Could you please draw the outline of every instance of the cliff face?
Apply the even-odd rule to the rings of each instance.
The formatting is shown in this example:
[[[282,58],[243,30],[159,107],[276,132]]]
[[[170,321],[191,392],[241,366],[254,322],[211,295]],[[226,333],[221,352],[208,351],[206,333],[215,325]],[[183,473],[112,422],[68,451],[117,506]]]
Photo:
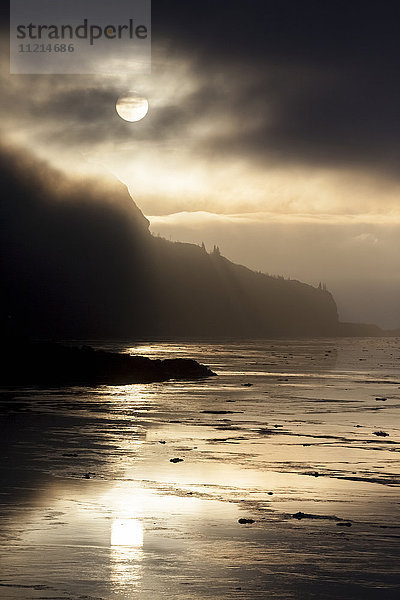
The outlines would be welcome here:
[[[267,276],[233,263],[217,253],[208,254],[199,247],[188,244],[172,243],[162,239],[153,239],[152,253],[159,267],[157,271],[158,287],[162,295],[163,302],[159,309],[160,324],[167,335],[173,335],[175,331],[178,335],[250,337],[264,337],[326,335],[334,335],[338,324],[338,318],[336,305],[330,293],[299,282]]]
[[[232,263],[217,253],[209,254],[197,246],[170,242],[149,235],[147,220],[133,202],[125,187],[117,181],[72,181],[40,162],[19,154],[3,153],[0,163],[3,193],[1,251],[2,315],[32,337],[53,338],[126,338],[140,336],[247,337],[333,335],[338,331],[338,320],[335,302],[329,293],[298,282],[269,277]]]

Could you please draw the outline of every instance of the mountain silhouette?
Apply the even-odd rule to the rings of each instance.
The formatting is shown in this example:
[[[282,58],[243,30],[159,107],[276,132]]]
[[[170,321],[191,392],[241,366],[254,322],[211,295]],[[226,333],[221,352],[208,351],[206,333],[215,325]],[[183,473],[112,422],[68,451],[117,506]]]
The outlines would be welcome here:
[[[327,289],[313,287],[297,281],[268,276],[233,263],[222,256],[217,247],[211,253],[193,244],[171,242],[151,235],[148,222],[131,198],[126,187],[112,178],[70,178],[26,152],[3,149],[0,158],[0,167],[3,191],[1,254],[0,270],[2,283],[1,312],[8,329],[36,339],[124,339],[142,337],[244,337],[323,336],[346,334],[339,321],[335,301]]]

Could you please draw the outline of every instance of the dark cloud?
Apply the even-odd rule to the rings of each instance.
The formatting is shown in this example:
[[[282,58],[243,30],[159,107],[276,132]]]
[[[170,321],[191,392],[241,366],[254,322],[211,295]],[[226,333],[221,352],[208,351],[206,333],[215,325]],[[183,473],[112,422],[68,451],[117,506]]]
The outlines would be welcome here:
[[[354,64],[379,63],[384,57],[387,64],[391,64],[398,51],[398,27],[400,8],[396,3],[388,2],[332,1],[328,3],[315,0],[299,2],[295,0],[253,0],[247,3],[240,0],[233,0],[229,2],[206,0],[197,4],[174,0],[152,0],[153,36],[156,40],[162,37],[168,38],[173,47],[185,46],[206,60],[213,56],[215,61],[233,59],[241,63],[251,60],[262,64],[266,58],[276,64],[283,63],[335,65],[350,61]]]
[[[333,166],[350,166],[374,168],[390,172],[391,176],[398,176],[397,162],[400,150],[400,123],[397,114],[400,103],[400,89],[398,80],[393,79],[383,82],[379,72],[359,72],[358,79],[350,69],[326,71],[310,70],[271,70],[271,74],[263,74],[258,82],[244,83],[241,88],[238,81],[231,81],[231,86],[212,97],[207,89],[200,91],[196,104],[209,102],[210,113],[221,111],[236,116],[238,121],[249,125],[234,130],[225,138],[218,135],[218,123],[216,123],[215,136],[211,133],[206,145],[215,151],[230,152],[262,160],[275,158],[280,162],[289,162]],[[255,117],[258,121],[257,128],[252,127],[252,122]]]
[[[223,110],[232,112],[240,120],[257,111],[264,120],[256,132],[252,131],[247,135],[241,130],[237,138],[209,140],[216,150],[248,154],[277,154],[279,159],[297,162],[340,163],[376,164],[379,168],[395,169],[400,147],[398,109],[400,98],[398,26],[400,22],[400,5],[390,2],[350,2],[283,1],[253,0],[249,3],[205,1],[197,5],[177,1],[165,2],[153,0],[153,34],[155,39],[166,37],[177,52],[183,47],[197,61],[205,77],[208,70],[212,81],[214,71],[228,69],[225,90],[204,90],[201,96],[200,107],[213,113],[223,97]],[[257,74],[258,85],[248,85],[247,69]]]
[[[99,89],[93,86],[84,87],[80,86],[76,86],[76,82],[72,81],[69,88],[64,86],[53,93],[50,88],[48,95],[41,98],[39,102],[35,103],[35,96],[28,99],[27,104],[24,109],[30,111],[33,117],[45,117],[50,120],[67,118],[73,122],[81,122],[90,125],[93,123],[97,124],[111,117],[115,111],[115,101],[117,90],[113,89]]]
[[[398,25],[400,21],[400,6],[392,3],[350,2],[312,2],[253,0],[249,3],[205,1],[197,5],[179,0],[153,0],[153,32],[154,66],[151,78],[156,94],[162,95],[165,72],[172,79],[181,78],[182,88],[186,83],[185,78],[190,77],[197,81],[197,87],[185,96],[153,104],[150,96],[150,113],[143,122],[135,125],[134,136],[135,141],[174,141],[181,146],[191,142],[193,152],[247,157],[254,161],[271,161],[378,169],[396,177],[400,144],[398,110],[400,99]],[[2,101],[4,112],[23,120],[25,127],[28,120],[43,122],[43,138],[46,143],[61,140],[65,146],[83,145],[86,151],[103,141],[118,144],[132,140],[132,126],[120,120],[115,112],[115,102],[121,91],[120,82],[111,78],[100,80],[93,77],[39,76],[12,76]],[[206,138],[196,139],[191,130],[203,120],[212,123]],[[220,122],[229,116],[233,127],[221,131]],[[178,62],[185,62],[191,66],[186,75],[179,72]]]

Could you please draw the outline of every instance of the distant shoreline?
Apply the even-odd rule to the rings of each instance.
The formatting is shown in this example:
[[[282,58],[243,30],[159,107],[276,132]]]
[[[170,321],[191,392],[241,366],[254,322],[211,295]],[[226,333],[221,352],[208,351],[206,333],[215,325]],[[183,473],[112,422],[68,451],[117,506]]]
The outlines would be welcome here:
[[[276,335],[270,336],[263,335],[257,336],[218,336],[214,337],[206,336],[171,336],[167,335],[159,336],[148,336],[108,338],[63,338],[59,340],[55,340],[50,338],[36,338],[33,343],[55,343],[69,346],[85,344],[99,348],[105,348],[109,346],[119,345],[136,345],[149,342],[156,342],[160,343],[165,342],[171,343],[176,342],[210,343],[241,342],[249,341],[250,342],[266,340],[269,341],[285,341],[296,340],[325,339],[329,340],[347,338],[357,338],[400,337],[400,329],[390,330],[384,330],[373,324],[351,323],[339,323],[341,331],[331,335],[304,335],[292,336],[284,335],[280,336]]]

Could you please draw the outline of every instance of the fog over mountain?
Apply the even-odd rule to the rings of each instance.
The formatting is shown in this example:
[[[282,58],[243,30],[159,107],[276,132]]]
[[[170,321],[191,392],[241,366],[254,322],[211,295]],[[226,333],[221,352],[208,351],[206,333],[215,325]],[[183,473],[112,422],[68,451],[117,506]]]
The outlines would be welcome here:
[[[147,220],[132,200],[125,186],[118,181],[102,177],[71,179],[29,154],[12,149],[1,151],[1,175],[3,183],[3,205],[1,246],[2,315],[13,328],[35,338],[130,338],[139,336],[234,337],[314,335],[334,335],[339,332],[336,304],[328,291],[298,282],[256,273],[221,256],[218,247],[209,254],[204,247],[191,244],[175,243],[150,235]]]
[[[1,139],[19,145],[71,175],[78,156],[102,166],[125,183],[150,222],[151,232],[179,242],[204,243],[209,251],[216,244],[230,260],[264,272],[291,277],[315,286],[322,279],[334,295],[341,320],[372,322],[386,328],[400,327],[400,180],[398,162],[400,147],[398,108],[400,102],[398,25],[400,16],[399,3],[335,3],[252,0],[248,7],[234,0],[229,3],[204,0],[199,6],[180,0],[152,1],[152,74],[108,73],[101,75],[10,75],[9,60],[9,17],[5,6],[0,43]],[[118,98],[130,90],[138,92],[149,101],[148,116],[134,124],[122,120],[115,109]],[[99,51],[97,62],[104,66],[105,58]]]

